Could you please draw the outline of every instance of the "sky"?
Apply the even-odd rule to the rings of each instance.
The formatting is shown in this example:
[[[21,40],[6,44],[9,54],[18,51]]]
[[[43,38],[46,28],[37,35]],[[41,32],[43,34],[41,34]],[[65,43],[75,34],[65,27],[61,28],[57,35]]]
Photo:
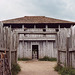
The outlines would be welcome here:
[[[21,17],[28,16],[44,16],[54,18],[66,20],[73,21],[75,22],[75,0],[0,0],[0,21],[10,19]]]

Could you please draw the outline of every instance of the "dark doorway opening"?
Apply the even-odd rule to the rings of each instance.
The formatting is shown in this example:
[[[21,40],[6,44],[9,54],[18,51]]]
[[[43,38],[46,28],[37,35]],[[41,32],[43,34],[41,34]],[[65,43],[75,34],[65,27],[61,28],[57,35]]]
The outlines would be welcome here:
[[[38,45],[32,45],[32,59],[38,59],[39,58],[38,55]]]

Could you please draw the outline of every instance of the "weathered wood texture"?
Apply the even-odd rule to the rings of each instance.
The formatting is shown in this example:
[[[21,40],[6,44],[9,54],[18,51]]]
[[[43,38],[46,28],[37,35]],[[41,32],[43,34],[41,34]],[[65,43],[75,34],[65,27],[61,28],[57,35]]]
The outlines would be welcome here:
[[[58,64],[62,64],[67,67],[71,67],[70,66],[74,68],[75,68],[75,26],[74,26],[69,29],[64,28],[62,31],[59,27],[59,32],[57,34],[57,42],[58,56]]]
[[[39,58],[43,58],[45,56],[52,57],[56,58],[57,56],[57,50],[53,48],[53,42],[45,41],[25,41],[24,43],[20,41],[19,44],[18,48],[19,46],[18,51],[18,57],[21,58],[28,58],[32,59],[32,45],[38,45],[38,54]]]
[[[17,61],[17,54],[18,40],[18,36],[16,32],[11,30],[11,27],[3,27],[3,25],[0,21],[0,53],[4,53],[6,51],[7,56],[9,64],[10,69],[11,69],[11,65],[12,63],[16,63]]]
[[[25,28],[20,28],[22,29],[17,29],[13,30],[18,32],[17,33],[19,34],[19,40],[18,53],[18,57],[21,58],[31,58],[32,60],[32,54],[33,56],[32,52],[33,54],[32,50],[32,46],[34,45],[38,45],[38,58],[43,58],[45,56],[52,57],[56,58],[57,56],[56,41],[55,42],[56,38],[56,31],[53,27],[53,29],[49,28],[46,28],[46,31],[43,31],[43,28],[29,28],[25,30],[23,29]]]
[[[11,75],[11,70],[10,69],[8,60],[6,52],[4,53],[0,53],[0,75]]]

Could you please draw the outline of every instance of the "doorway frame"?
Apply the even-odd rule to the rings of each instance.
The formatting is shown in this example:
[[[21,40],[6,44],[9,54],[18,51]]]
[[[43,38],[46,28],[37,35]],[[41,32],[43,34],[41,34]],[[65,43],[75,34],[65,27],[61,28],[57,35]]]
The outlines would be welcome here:
[[[39,59],[39,52],[40,48],[39,43],[34,42],[36,43],[31,43],[31,51],[32,49],[33,44],[34,45],[38,45],[38,52],[37,50],[38,54],[37,57],[38,55],[37,59]],[[33,57],[32,58],[33,60]]]

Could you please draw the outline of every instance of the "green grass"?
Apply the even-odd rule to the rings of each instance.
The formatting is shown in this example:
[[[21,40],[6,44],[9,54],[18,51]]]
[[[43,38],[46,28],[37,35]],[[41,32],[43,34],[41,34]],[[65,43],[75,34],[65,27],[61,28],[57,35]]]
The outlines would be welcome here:
[[[28,61],[32,59],[26,58],[18,58],[18,61]]]
[[[75,75],[75,69],[71,68],[62,67],[58,65],[54,68],[55,70],[56,71],[60,74],[63,75]]]
[[[47,56],[45,56],[45,57],[38,60],[43,61],[57,61],[57,59],[55,58],[51,58]]]
[[[16,64],[12,64],[12,70],[11,68],[12,74],[13,75],[17,75],[21,70],[19,64],[15,63]]]

